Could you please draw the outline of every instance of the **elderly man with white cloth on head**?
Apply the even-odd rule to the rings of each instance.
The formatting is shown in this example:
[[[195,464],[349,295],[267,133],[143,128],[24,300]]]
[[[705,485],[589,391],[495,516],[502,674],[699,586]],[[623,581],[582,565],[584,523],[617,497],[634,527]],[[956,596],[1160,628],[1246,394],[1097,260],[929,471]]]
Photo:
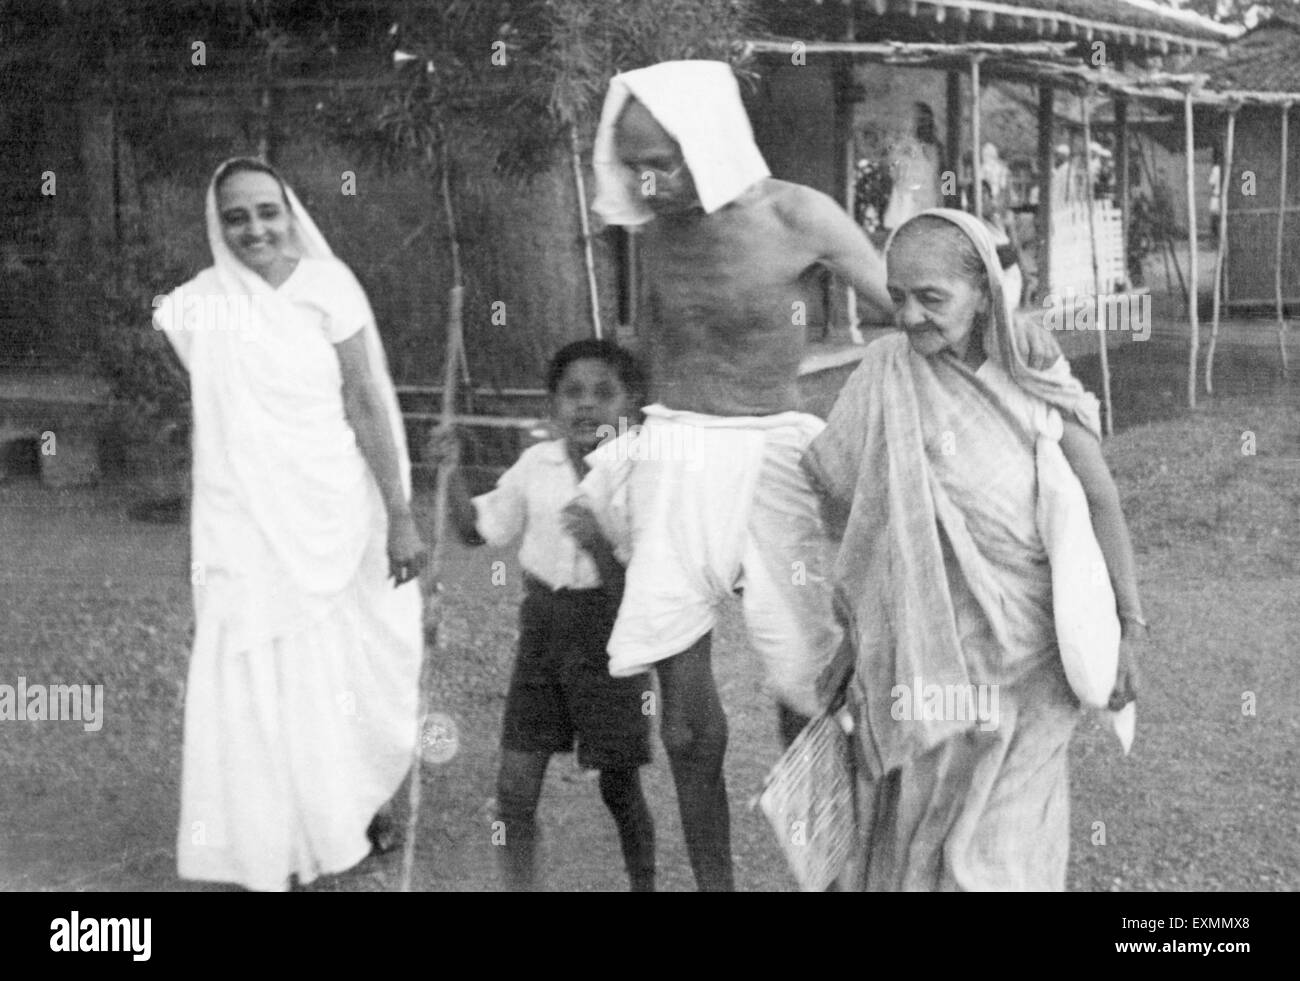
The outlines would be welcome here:
[[[814,264],[821,264],[850,282],[888,320],[883,261],[851,218],[828,195],[771,177],[755,144],[734,76],[725,62],[680,60],[615,75],[608,90],[594,148],[597,214],[639,232],[648,294],[636,339],[650,371],[652,401],[643,427],[610,441],[588,458],[593,467],[579,495],[628,564],[625,595],[609,645],[611,673],[620,677],[656,667],[662,691],[662,736],[676,782],[686,842],[698,885],[705,890],[733,889],[728,803],[722,768],[728,729],[710,666],[710,639],[719,602],[741,590],[749,637],[781,708],[782,737],[788,743],[821,707],[816,679],[842,643],[826,576],[830,552],[816,499],[798,461],[823,422],[802,411],[796,380],[805,341],[798,281]]]

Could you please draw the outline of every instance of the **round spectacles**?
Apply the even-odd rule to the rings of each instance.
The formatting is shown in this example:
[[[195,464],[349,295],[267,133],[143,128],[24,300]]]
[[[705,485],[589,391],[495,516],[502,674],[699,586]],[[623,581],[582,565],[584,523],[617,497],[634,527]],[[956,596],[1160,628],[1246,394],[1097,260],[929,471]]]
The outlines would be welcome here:
[[[686,165],[684,160],[670,170],[650,165],[638,166],[628,164],[628,169],[640,179],[644,179],[647,176],[652,176],[657,180],[676,181],[685,169]]]

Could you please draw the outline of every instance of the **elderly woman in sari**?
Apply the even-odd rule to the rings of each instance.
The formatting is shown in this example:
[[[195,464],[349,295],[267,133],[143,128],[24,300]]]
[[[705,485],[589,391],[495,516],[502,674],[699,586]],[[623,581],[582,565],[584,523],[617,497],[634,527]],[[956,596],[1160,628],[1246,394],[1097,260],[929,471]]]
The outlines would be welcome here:
[[[414,746],[422,636],[418,574],[425,554],[409,506],[409,465],[398,408],[373,316],[358,281],[336,258],[293,193],[272,169],[257,160],[235,159],[217,169],[206,195],[206,223],[213,265],[156,303],[155,324],[165,332],[191,376],[193,415],[192,579],[197,624],[186,695],[178,866],[182,878],[232,883],[259,890],[280,890],[353,867],[373,849],[392,845],[387,805],[409,768]]]
[[[1113,710],[1135,698],[1137,680],[1134,655],[1145,631],[1129,539],[1113,481],[1100,453],[1097,403],[1074,378],[1049,334],[1015,329],[1003,291],[1001,266],[987,225],[962,212],[934,208],[901,225],[887,247],[887,282],[900,332],[872,343],[803,461],[843,539],[836,566],[837,598],[856,647],[856,669],[848,690],[859,721],[855,738],[875,796],[861,866],[869,890],[1058,890],[1064,888],[1068,850],[1068,743],[1081,711],[1062,664],[1053,611],[1052,573],[1036,517],[1039,452],[1055,441],[1061,468],[1076,475],[1110,579],[1122,631]]]

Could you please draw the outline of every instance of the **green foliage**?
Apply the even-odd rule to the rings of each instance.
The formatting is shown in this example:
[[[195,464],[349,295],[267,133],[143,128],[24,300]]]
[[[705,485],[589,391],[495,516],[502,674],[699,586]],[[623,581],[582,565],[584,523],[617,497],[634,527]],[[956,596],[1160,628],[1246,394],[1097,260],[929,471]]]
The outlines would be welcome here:
[[[326,111],[327,126],[342,143],[386,167],[421,166],[431,174],[437,173],[444,150],[459,172],[460,182],[478,182],[492,173],[524,178],[545,170],[558,143],[558,129],[546,113],[546,105],[537,88],[534,67],[541,36],[540,3],[488,3],[471,0],[452,0],[402,9],[388,32],[389,57],[375,63],[372,85],[338,92]]]
[[[336,136],[391,164],[415,161],[435,171],[442,141],[447,140],[451,158],[467,162],[462,178],[488,172],[519,178],[537,174],[550,165],[554,153],[565,147],[570,125],[585,133],[593,129],[610,75],[668,59],[703,58],[726,60],[741,68],[739,42],[756,28],[750,0],[613,0],[604,4],[580,0],[508,0],[498,3],[450,0],[405,11],[392,26],[394,60],[383,67],[379,89],[342,95],[329,112]]]
[[[562,122],[593,126],[610,75],[667,60],[706,59],[727,61],[744,73],[739,43],[757,29],[757,17],[749,0],[621,0],[596,5],[582,0],[552,0],[545,4],[547,41],[541,74],[551,113]]]
[[[152,327],[152,298],[169,290],[185,278],[182,268],[169,264],[161,252],[137,241],[104,258],[85,274],[84,297],[87,322],[93,325],[93,366],[108,379],[125,418],[126,428],[138,437],[150,438],[188,417],[188,376],[162,333]]]

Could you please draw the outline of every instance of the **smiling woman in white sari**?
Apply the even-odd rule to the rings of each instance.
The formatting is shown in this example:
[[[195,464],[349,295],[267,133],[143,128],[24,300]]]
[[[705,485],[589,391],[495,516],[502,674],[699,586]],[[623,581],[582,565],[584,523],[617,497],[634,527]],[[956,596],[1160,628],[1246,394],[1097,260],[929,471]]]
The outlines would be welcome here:
[[[811,445],[803,461],[842,537],[835,572],[838,604],[846,612],[857,661],[848,694],[858,716],[857,743],[875,795],[861,862],[869,890],[1058,890],[1064,888],[1069,841],[1067,749],[1080,710],[1059,651],[1049,551],[1038,521],[1040,478],[1048,461],[1076,475],[1091,521],[1123,632],[1112,709],[1133,700],[1137,683],[1134,655],[1144,629],[1129,539],[1116,490],[1100,451],[1097,402],[1074,378],[1049,334],[1014,328],[995,245],[986,225],[963,212],[935,208],[904,223],[887,246],[887,282],[900,332],[874,342],[842,391],[822,433]]]
[[[181,878],[232,883],[259,890],[281,890],[350,868],[372,850],[392,846],[386,807],[409,768],[415,737],[421,634],[418,576],[425,554],[409,507],[409,465],[398,407],[371,310],[359,283],[331,251],[293,193],[272,169],[256,160],[235,159],[218,167],[206,196],[206,220],[213,265],[156,303],[155,324],[166,333],[190,374],[193,410],[192,576],[197,625],[186,693],[178,865]]]

